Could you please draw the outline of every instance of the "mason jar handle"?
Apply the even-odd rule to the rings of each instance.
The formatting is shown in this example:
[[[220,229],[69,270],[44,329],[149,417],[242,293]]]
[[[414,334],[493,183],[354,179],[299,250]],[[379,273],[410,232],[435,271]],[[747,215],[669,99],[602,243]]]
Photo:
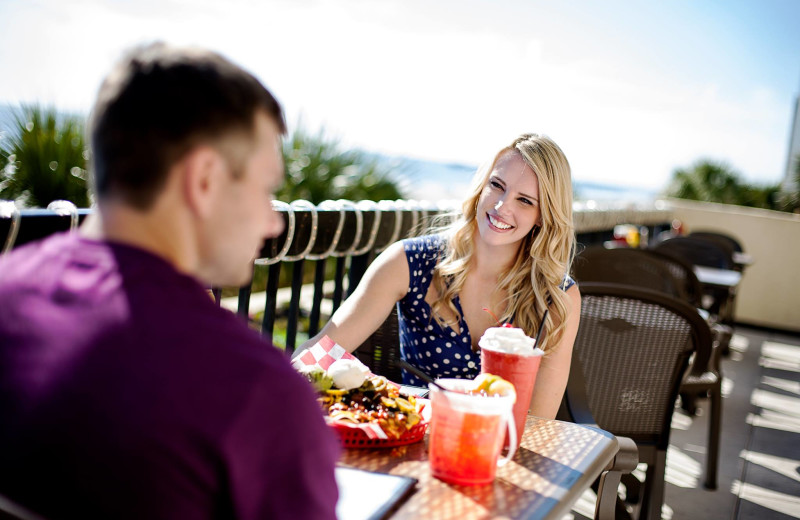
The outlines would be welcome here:
[[[509,449],[507,455],[497,461],[497,467],[502,467],[512,459],[517,449],[518,441],[516,431],[516,427],[513,415],[513,409],[505,413],[509,438]]]

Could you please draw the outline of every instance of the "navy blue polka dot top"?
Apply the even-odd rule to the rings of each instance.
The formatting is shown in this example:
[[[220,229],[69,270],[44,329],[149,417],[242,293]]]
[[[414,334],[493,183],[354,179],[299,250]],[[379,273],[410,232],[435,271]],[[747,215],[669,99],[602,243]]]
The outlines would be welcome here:
[[[471,348],[471,337],[457,296],[453,302],[460,316],[459,332],[448,326],[442,327],[432,316],[431,306],[424,300],[432,280],[433,271],[445,246],[442,235],[428,235],[402,240],[409,268],[410,281],[408,293],[397,304],[399,322],[400,350],[402,358],[420,369],[434,378],[459,378],[474,379],[480,372],[480,353],[474,353]],[[419,386],[427,385],[409,372],[403,371],[403,384]],[[575,283],[568,275],[563,287],[565,291]]]

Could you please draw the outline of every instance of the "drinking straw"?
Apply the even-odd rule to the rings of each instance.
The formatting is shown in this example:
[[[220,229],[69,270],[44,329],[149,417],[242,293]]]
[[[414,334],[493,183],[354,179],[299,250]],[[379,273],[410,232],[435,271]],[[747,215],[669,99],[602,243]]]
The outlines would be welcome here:
[[[453,390],[448,389],[441,385],[428,375],[406,361],[401,359],[397,361],[401,367],[407,370],[426,382],[432,384],[438,388],[444,391],[448,392]]]
[[[535,339],[535,347],[539,348],[539,340],[544,328],[545,321],[548,315],[550,309],[546,309],[544,313],[538,330]]]

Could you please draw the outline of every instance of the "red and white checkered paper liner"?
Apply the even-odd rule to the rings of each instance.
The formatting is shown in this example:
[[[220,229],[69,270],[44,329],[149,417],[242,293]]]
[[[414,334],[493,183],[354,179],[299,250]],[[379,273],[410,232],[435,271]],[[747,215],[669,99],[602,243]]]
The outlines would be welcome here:
[[[352,359],[363,365],[360,361],[327,336],[323,336],[315,345],[308,349],[291,363],[297,369],[307,366],[318,366],[324,370],[327,370],[333,362],[339,359]],[[325,418],[326,422],[361,430],[371,439],[388,439],[389,437],[379,425],[375,423],[368,423],[354,424],[348,421],[335,421],[327,415]]]
[[[327,370],[333,362],[339,359],[352,359],[361,362],[327,336],[323,336],[315,345],[308,349],[300,356],[293,361],[293,365],[297,369],[307,366],[318,366],[325,370]]]

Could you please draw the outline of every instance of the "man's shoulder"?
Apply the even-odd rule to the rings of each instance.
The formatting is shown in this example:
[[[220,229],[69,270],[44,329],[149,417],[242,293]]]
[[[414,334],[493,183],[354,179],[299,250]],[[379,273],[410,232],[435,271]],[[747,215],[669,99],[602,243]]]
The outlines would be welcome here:
[[[53,280],[57,278],[62,266],[66,263],[69,256],[71,238],[65,233],[61,233],[22,245],[12,250],[4,255],[0,255],[0,300],[0,304],[13,304],[18,300],[12,295],[37,293],[42,292],[52,286]]]
[[[157,326],[151,328],[148,332],[150,336],[159,337],[158,341],[170,342],[174,346],[191,352],[199,349],[207,353],[217,352],[226,356],[251,358],[253,362],[266,361],[273,362],[273,353],[281,353],[266,337],[250,327],[242,317],[216,304],[212,296],[199,287],[178,287],[156,303],[150,294],[158,288],[151,288],[143,302],[152,301],[150,306],[140,305],[139,312],[147,315],[147,319]]]
[[[164,343],[166,347],[179,349],[182,353],[176,357],[194,359],[202,358],[211,370],[222,368],[238,373],[244,378],[285,378],[289,374],[294,375],[288,355],[269,338],[250,326],[247,319],[217,305],[209,295],[205,294],[199,297],[196,293],[193,300],[184,300],[185,309],[175,309],[169,304],[174,302],[165,302],[163,313],[154,309],[150,310],[151,318],[161,320],[161,325],[150,332],[150,337],[158,337],[157,341]]]
[[[47,256],[57,256],[58,251],[68,246],[70,239],[69,235],[65,233],[60,233],[21,245],[0,256],[0,274],[4,273],[8,274],[10,270],[12,270],[22,267],[30,266],[30,261],[39,258]]]

